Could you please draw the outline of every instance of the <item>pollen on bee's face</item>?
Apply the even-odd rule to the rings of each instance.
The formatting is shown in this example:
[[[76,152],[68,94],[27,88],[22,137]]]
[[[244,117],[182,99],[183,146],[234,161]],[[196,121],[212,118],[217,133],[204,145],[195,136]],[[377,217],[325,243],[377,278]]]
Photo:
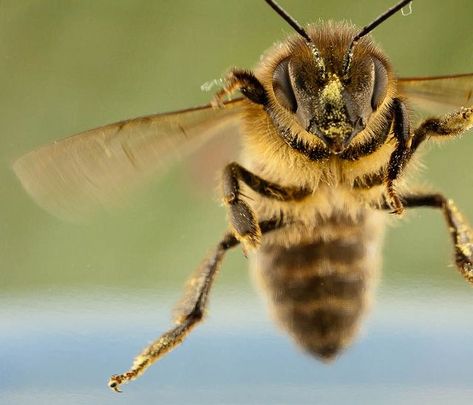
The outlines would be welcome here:
[[[341,110],[343,106],[343,100],[342,93],[343,87],[341,82],[339,78],[336,74],[329,74],[329,80],[327,84],[321,92],[321,97],[327,104],[329,103],[335,107],[335,110]]]
[[[342,132],[346,132],[344,128],[341,128],[346,120],[345,104],[342,93],[343,89],[343,86],[338,76],[334,74],[330,74],[328,83],[326,85],[320,92],[320,97],[322,110],[321,123],[324,130],[327,131],[327,135],[338,133]]]
[[[342,124],[336,125],[331,125],[325,128],[323,128],[324,130],[324,135],[330,138],[342,136],[344,136],[352,131],[353,129],[350,125],[343,123]]]
[[[345,120],[345,115],[344,110],[345,104],[342,93],[343,89],[343,85],[337,75],[331,75],[329,82],[326,85],[320,92],[320,100],[324,110],[325,119],[328,121],[341,121]]]

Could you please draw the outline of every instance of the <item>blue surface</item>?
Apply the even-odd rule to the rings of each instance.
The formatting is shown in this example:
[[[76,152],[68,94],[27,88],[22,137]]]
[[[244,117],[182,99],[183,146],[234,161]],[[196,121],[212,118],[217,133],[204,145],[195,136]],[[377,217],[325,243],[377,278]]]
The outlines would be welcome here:
[[[139,380],[123,387],[125,392],[119,395],[108,390],[106,382],[110,374],[123,371],[144,344],[168,327],[166,316],[171,301],[165,298],[161,304],[145,297],[128,303],[128,308],[119,314],[117,309],[123,296],[91,296],[58,297],[58,302],[38,296],[36,302],[3,296],[0,317],[3,326],[0,338],[0,378],[1,404],[47,404],[52,403],[85,404],[129,403],[146,401],[168,404],[261,404],[358,403],[363,404],[418,403],[425,400],[434,403],[470,404],[473,400],[472,376],[473,372],[473,325],[470,309],[473,299],[446,296],[429,299],[418,297],[407,302],[405,296],[381,303],[369,317],[354,345],[333,364],[324,365],[301,353],[269,321],[260,302],[248,297],[216,298],[209,318],[182,346],[153,367]]]

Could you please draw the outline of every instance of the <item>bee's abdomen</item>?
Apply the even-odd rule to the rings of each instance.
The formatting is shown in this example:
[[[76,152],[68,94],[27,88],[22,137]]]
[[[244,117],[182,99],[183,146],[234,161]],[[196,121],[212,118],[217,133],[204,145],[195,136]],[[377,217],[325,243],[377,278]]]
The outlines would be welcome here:
[[[257,273],[269,297],[270,304],[277,319],[301,347],[322,359],[327,360],[332,358],[351,342],[358,329],[359,322],[369,302],[374,277],[379,265],[379,235],[370,234],[364,226],[359,226],[350,236],[336,237],[328,241],[319,240],[314,233],[314,240],[300,245],[285,247],[273,244],[265,245],[258,251],[256,258]]]

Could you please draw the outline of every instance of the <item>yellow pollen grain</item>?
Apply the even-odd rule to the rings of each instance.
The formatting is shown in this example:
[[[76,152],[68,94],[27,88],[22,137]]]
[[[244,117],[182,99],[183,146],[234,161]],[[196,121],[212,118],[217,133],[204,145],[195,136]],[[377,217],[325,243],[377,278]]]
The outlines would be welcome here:
[[[343,107],[343,102],[342,93],[343,87],[340,80],[337,75],[331,74],[329,80],[329,81],[323,90],[321,95],[323,99],[328,101],[332,104],[338,108]]]

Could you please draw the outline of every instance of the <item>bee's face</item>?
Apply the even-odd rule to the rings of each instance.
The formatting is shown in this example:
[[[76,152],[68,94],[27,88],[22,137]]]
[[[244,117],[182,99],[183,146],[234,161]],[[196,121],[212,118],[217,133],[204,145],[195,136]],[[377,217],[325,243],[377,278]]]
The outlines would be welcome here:
[[[388,78],[387,68],[378,55],[371,54],[369,48],[357,47],[362,50],[355,53],[350,70],[344,75],[343,68],[344,56],[348,48],[349,41],[330,42],[330,37],[326,41],[314,40],[321,55],[316,55],[306,43],[294,44],[293,52],[278,63],[272,75],[272,85],[275,98],[282,107],[291,112],[298,123],[305,131],[319,138],[332,153],[337,154],[342,152],[356,135],[364,129],[372,113],[380,106],[387,94]]]

